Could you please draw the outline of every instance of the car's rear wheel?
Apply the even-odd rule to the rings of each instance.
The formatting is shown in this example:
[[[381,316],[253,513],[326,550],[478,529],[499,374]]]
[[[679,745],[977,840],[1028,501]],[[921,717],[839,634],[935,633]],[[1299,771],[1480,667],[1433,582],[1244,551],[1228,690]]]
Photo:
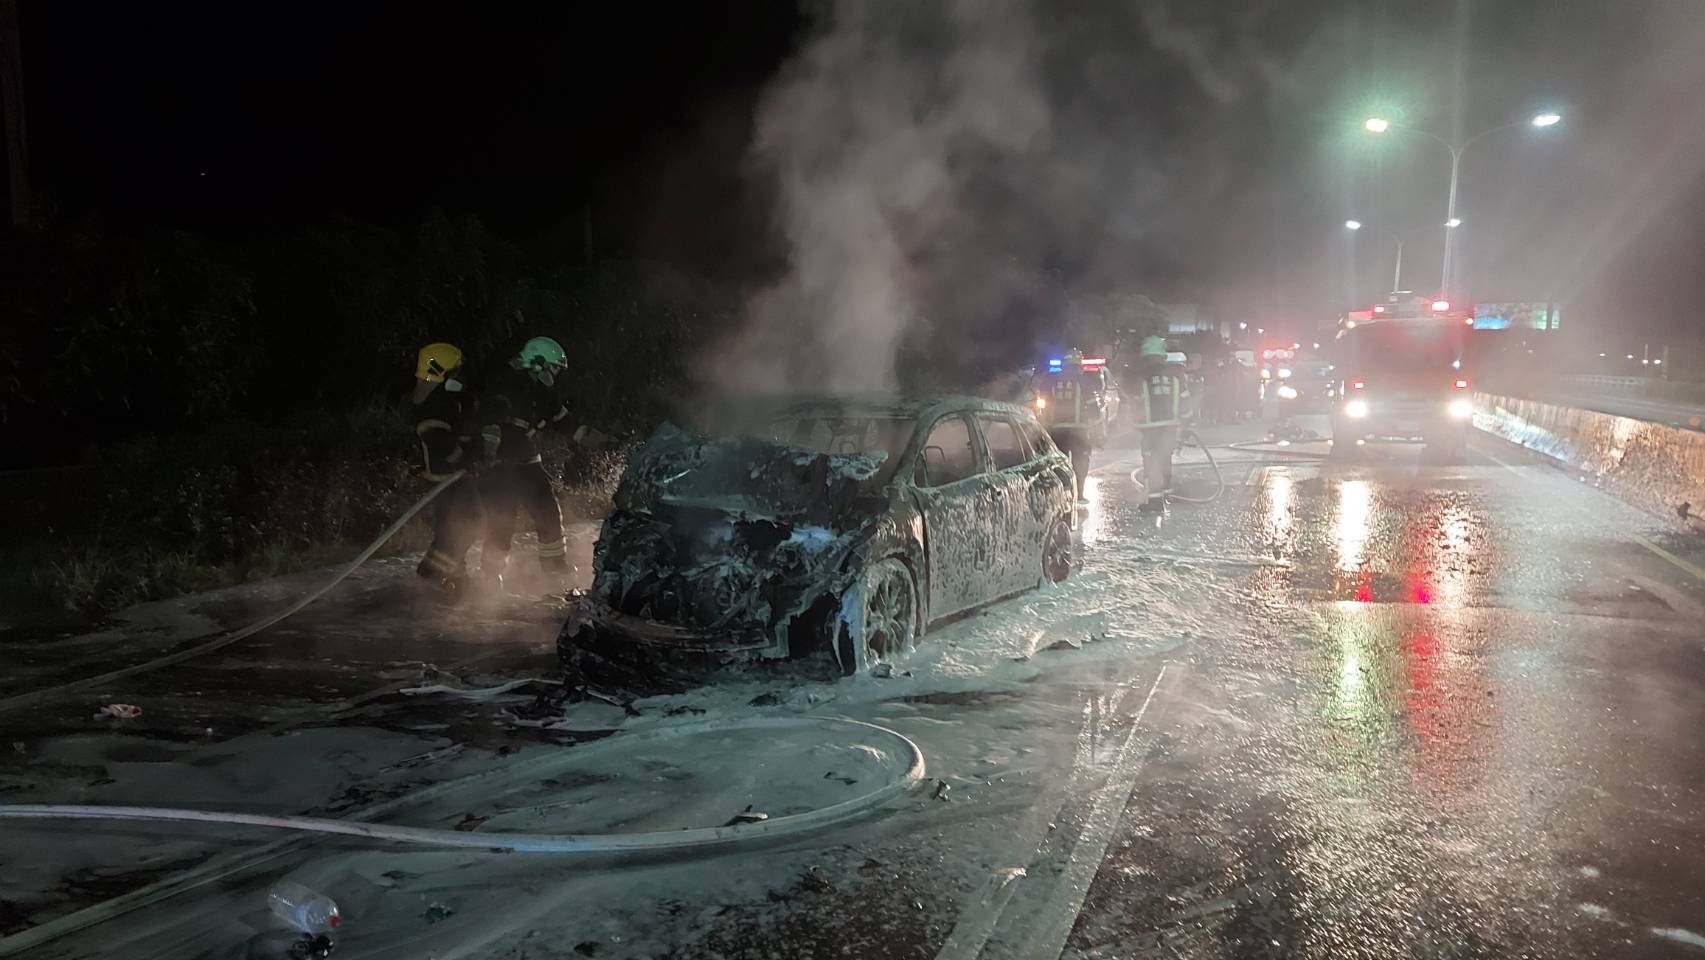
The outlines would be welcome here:
[[[1073,559],[1070,527],[1064,519],[1057,519],[1051,528],[1044,542],[1042,558],[1042,572],[1045,582],[1058,583],[1066,579],[1071,571]]]
[[[861,673],[882,662],[889,662],[912,649],[917,639],[920,607],[916,586],[909,569],[899,559],[889,558],[872,565],[859,583],[843,597],[843,612],[837,635],[837,654],[843,673]],[[846,617],[845,606],[848,602],[858,604],[855,617]]]

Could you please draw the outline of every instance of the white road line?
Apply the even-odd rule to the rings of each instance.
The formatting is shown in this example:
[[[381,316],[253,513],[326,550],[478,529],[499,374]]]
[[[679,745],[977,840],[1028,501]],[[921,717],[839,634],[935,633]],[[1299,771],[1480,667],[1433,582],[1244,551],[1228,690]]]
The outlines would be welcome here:
[[[1163,664],[1131,723],[1131,728],[1119,750],[1112,771],[1095,797],[1084,828],[1072,848],[1068,864],[1048,889],[1038,891],[1030,912],[1029,934],[1011,950],[1001,950],[1003,955],[1026,958],[1059,957],[1118,826],[1143,765],[1143,756],[1134,749],[1147,711],[1171,664]],[[936,960],[970,960],[983,956],[990,939],[1022,882],[1035,883],[1024,870],[1007,870],[997,874],[987,883],[975,909],[960,917],[938,955]],[[1041,850],[1047,840],[1046,830],[1031,849]]]

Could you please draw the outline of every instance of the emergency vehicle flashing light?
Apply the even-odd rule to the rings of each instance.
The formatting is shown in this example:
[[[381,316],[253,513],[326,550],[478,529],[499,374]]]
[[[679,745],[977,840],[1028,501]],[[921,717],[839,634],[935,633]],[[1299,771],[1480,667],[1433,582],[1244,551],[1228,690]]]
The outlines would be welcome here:
[[[1358,390],[1365,389],[1365,381],[1361,380],[1353,380],[1350,385],[1351,389]]]
[[[1434,312],[1441,313],[1448,312],[1451,308],[1451,303],[1447,300],[1439,299],[1432,302],[1431,308]]]
[[[1105,358],[1084,358],[1081,362],[1083,370],[1091,372],[1102,368],[1106,362]]]
[[[1466,389],[1469,385],[1468,379],[1459,378],[1454,381],[1455,388],[1460,389]]]
[[[1050,372],[1060,372],[1064,361],[1060,358],[1051,358],[1047,361]]]

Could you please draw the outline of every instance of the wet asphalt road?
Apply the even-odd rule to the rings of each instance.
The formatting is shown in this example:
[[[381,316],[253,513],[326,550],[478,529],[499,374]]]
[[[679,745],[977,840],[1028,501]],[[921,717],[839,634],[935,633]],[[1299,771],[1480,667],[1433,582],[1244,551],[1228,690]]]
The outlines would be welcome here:
[[[1176,504],[1159,523],[1136,513],[1130,452],[1103,456],[1082,526],[1082,584],[1052,602],[1142,606],[1131,615],[1172,640],[1129,657],[1072,663],[1076,653],[1034,654],[1043,675],[989,689],[829,704],[833,712],[889,724],[921,742],[935,774],[955,784],[945,803],[920,794],[861,826],[780,847],[729,855],[692,865],[543,873],[500,896],[530,910],[532,927],[466,956],[985,957],[1705,957],[1705,550],[1585,484],[1484,437],[1464,465],[1429,464],[1412,449],[1373,451],[1357,463],[1328,462],[1320,445],[1218,450],[1227,486],[1211,504]],[[420,661],[517,676],[549,670],[557,609],[520,603],[485,612],[478,633],[441,630],[435,608],[397,601],[397,571],[360,578],[334,601],[256,642],[106,696],[146,698],[146,736],[194,754],[230,737],[323,724],[375,726],[495,750],[539,741],[534,733],[493,724],[491,710],[397,698],[394,688],[421,681]],[[56,735],[87,736],[87,707],[0,716],[0,732],[20,747],[0,774],[29,778],[58,750]],[[20,656],[2,693],[85,672],[99,645],[68,644]],[[1166,586],[1136,600],[1102,575],[1151,569]],[[258,598],[204,603],[212,620],[241,623]],[[1181,493],[1211,493],[1205,465],[1184,463]],[[126,889],[121,879],[55,907],[62,912]],[[828,891],[776,882],[807,870],[832,879]],[[930,642],[971,644],[975,621]],[[1058,756],[1070,776],[1024,776]],[[53,956],[99,955],[72,938]],[[109,803],[96,782],[73,796]]]
[[[1252,467],[1214,510],[1174,512],[1157,538],[1206,544],[1241,538],[1284,565],[1252,569],[1245,584],[1253,601],[1271,608],[1275,627],[1262,643],[1198,644],[1174,666],[1149,712],[1146,760],[1067,942],[1066,956],[1451,957],[1705,956],[1705,618],[1698,575],[1639,542],[1640,518],[1548,466],[1529,465],[1520,452],[1480,438],[1467,466],[1422,466],[1412,450],[1375,451],[1359,464],[1277,462]]]

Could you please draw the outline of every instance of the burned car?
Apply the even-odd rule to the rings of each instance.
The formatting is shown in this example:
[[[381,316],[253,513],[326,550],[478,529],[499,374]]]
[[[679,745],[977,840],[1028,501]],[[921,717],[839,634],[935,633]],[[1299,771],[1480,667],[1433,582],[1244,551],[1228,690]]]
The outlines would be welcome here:
[[[595,548],[593,588],[578,600],[559,636],[558,649],[570,674],[599,679],[633,676],[680,679],[732,661],[819,658],[846,674],[860,671],[907,651],[929,627],[1005,597],[1066,577],[1071,567],[1073,480],[1070,464],[1024,407],[969,396],[775,399],[752,405],[732,422],[698,431],[665,425],[630,458]]]

